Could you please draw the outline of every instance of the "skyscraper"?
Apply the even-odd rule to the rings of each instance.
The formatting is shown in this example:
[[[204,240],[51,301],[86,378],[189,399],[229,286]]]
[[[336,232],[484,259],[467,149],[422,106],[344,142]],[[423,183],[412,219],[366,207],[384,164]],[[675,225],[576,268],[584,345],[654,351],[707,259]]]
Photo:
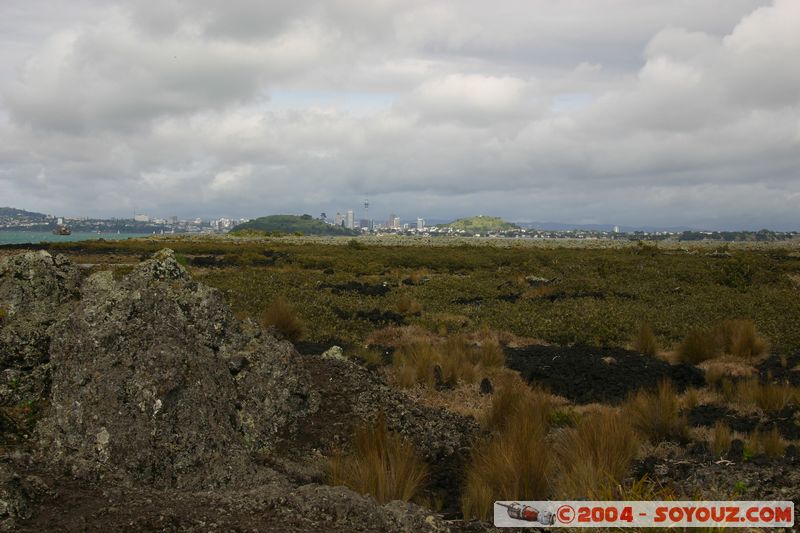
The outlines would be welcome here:
[[[352,209],[348,209],[346,215],[346,228],[351,229],[351,230],[355,228],[354,212]]]
[[[344,225],[344,216],[339,212],[337,212],[335,216],[335,225],[340,227]]]
[[[425,226],[425,222],[423,218],[417,218],[417,231],[421,231],[423,230]]]

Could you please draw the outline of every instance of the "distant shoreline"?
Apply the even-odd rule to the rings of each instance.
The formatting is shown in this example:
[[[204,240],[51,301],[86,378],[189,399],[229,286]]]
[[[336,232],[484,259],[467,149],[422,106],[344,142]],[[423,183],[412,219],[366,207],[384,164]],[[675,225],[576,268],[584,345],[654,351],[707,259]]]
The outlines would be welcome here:
[[[85,232],[74,232],[70,235],[56,235],[48,231],[17,231],[2,230],[0,233],[0,245],[17,244],[31,244],[61,242],[72,242],[103,239],[106,240],[123,240],[131,238],[151,237],[154,234],[134,233],[107,233]]]

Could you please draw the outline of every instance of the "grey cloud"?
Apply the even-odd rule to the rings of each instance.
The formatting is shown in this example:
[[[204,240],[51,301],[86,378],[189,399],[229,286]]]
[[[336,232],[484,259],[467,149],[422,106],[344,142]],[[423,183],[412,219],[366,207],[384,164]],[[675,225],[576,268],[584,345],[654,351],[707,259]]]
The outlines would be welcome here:
[[[170,0],[156,11],[139,2],[81,3],[76,13],[37,17],[20,2],[0,28],[16,44],[0,71],[0,204],[62,212],[124,216],[135,207],[153,214],[255,216],[270,212],[333,212],[355,206],[368,194],[377,217],[394,211],[407,218],[493,213],[514,219],[635,224],[796,227],[800,154],[800,73],[788,66],[800,53],[798,4],[789,0],[707,0],[693,3],[632,0],[587,2],[420,2],[339,0],[332,2],[226,2]],[[319,96],[277,106],[271,94]],[[359,105],[372,94],[379,94],[381,104]]]

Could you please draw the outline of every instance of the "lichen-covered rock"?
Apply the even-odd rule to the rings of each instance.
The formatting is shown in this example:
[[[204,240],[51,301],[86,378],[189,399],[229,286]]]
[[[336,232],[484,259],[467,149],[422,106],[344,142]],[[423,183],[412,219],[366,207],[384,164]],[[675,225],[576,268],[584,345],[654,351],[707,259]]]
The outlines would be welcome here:
[[[25,401],[35,401],[46,395],[49,384],[49,372],[47,368],[51,338],[70,309],[79,292],[81,274],[67,259],[60,255],[55,257],[44,251],[38,251],[7,257],[0,260],[0,370],[0,405],[12,405]]]
[[[51,345],[52,385],[51,408],[37,429],[48,457],[90,472],[119,471],[144,484],[189,488],[208,488],[259,482],[251,453],[269,447],[277,433],[314,406],[314,399],[292,359],[297,356],[290,345],[266,336],[248,336],[242,332],[217,290],[194,282],[169,250],[163,250],[118,282],[107,272],[94,273],[83,286],[81,299]],[[233,359],[240,361],[235,376],[230,367]]]

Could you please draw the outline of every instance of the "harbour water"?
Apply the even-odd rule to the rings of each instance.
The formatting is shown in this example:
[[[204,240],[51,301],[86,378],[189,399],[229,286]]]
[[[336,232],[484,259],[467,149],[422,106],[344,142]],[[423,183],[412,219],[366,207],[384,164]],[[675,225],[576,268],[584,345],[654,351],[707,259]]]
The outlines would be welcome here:
[[[19,244],[49,242],[68,242],[103,239],[108,240],[121,240],[131,238],[151,236],[150,234],[118,233],[73,232],[71,235],[56,235],[51,232],[31,231],[0,231],[0,245],[7,244]]]

